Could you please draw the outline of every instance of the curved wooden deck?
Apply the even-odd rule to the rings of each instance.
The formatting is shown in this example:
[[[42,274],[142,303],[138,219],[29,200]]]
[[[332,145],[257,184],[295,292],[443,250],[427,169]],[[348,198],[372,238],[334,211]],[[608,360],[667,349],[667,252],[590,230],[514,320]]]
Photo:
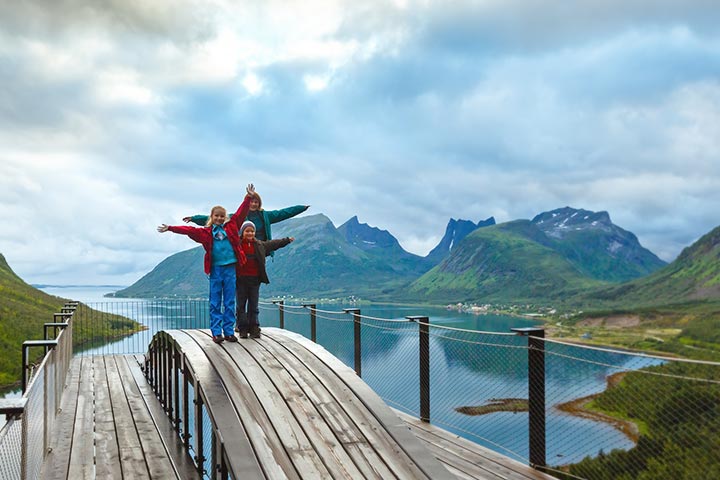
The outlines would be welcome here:
[[[410,432],[402,420],[351,370],[322,348],[293,333],[276,329],[265,329],[260,340],[245,340],[235,343],[213,344],[208,331],[194,330],[167,332],[189,359],[208,397],[206,406],[215,418],[227,449],[231,470],[238,478],[351,478],[453,478],[450,474]]]
[[[171,330],[161,333],[164,342],[173,344],[189,363],[204,392],[205,406],[214,420],[227,455],[226,462],[230,478],[287,479],[327,478],[430,479],[459,478],[496,479],[552,478],[519,464],[509,468],[496,462],[500,456],[466,442],[461,444],[448,437],[442,438],[392,410],[349,368],[321,347],[299,335],[284,330],[266,328],[261,339],[214,345],[208,330]],[[43,478],[194,478],[198,476],[174,429],[139,368],[143,360],[131,356],[79,357],[72,367],[51,453],[44,468]]]

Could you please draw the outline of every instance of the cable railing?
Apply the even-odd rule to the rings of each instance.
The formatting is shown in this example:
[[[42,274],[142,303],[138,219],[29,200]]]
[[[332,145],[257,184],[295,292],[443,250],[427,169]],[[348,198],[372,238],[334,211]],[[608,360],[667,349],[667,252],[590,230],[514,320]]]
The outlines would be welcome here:
[[[496,332],[445,326],[427,316],[389,314],[389,318],[362,314],[362,308],[325,309],[313,303],[293,304],[277,300],[259,304],[262,326],[286,328],[315,341],[351,368],[393,408],[431,423],[509,457],[562,478],[610,479],[623,478],[720,478],[720,364],[578,345],[543,337],[543,330],[535,327]],[[28,348],[48,348],[46,359],[35,367],[28,360],[23,372],[28,372],[26,393],[15,407],[6,405],[6,412],[23,411],[21,415],[10,413],[8,422],[0,431],[0,478],[33,478],[34,467],[17,452],[42,448],[55,415],[44,418],[43,407],[56,412],[44,394],[62,387],[70,355],[148,354],[153,335],[162,330],[208,328],[209,312],[207,301],[152,300],[93,303],[68,313],[61,312],[45,329],[49,344],[29,344]],[[190,408],[202,399],[196,399],[192,380],[188,395],[173,396],[179,402],[175,408],[189,408],[187,425],[201,424],[203,434],[183,432],[201,473],[212,471],[212,457],[201,452],[217,450],[204,444],[201,438],[215,438],[207,412]],[[75,332],[75,345],[60,344],[70,325]],[[179,380],[176,372],[166,391],[171,391]],[[60,402],[58,393],[51,394],[52,402]],[[21,438],[20,447],[7,448]]]
[[[42,465],[47,453],[56,418],[58,414],[66,378],[73,352],[73,316],[78,306],[77,302],[67,302],[59,313],[54,314],[53,322],[44,323],[44,340],[26,340],[22,345],[22,397],[15,399],[0,400],[0,412],[6,416],[5,424],[0,430],[0,479],[39,479]],[[31,363],[31,352],[43,348],[45,352],[38,364]],[[54,335],[49,335],[51,329]]]
[[[318,343],[352,367],[389,405],[561,478],[615,479],[622,478],[720,478],[720,363],[681,359],[585,346],[544,338],[542,328],[519,328],[507,333],[477,331],[431,324],[427,317],[412,316],[388,319],[362,315],[358,307],[336,311],[318,310],[312,305],[289,305],[279,301],[260,305],[264,313],[276,310],[279,325],[307,336],[308,324],[312,316]]]

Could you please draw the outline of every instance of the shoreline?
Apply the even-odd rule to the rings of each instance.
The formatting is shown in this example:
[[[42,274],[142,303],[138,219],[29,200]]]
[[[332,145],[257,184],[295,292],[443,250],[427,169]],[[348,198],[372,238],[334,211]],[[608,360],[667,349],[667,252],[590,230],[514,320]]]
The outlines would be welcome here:
[[[595,421],[609,424],[624,434],[636,445],[639,439],[640,433],[637,424],[629,420],[620,419],[606,414],[587,409],[588,404],[604,392],[617,385],[623,379],[627,372],[617,372],[606,377],[606,389],[601,392],[572,400],[553,406],[558,410],[567,414]]]

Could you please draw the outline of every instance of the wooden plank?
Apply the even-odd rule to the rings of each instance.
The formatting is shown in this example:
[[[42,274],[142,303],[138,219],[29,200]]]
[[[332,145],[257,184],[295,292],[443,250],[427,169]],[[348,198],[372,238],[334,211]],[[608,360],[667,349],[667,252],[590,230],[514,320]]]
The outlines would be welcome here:
[[[262,425],[263,432],[273,431],[278,439],[270,445],[274,456],[281,449],[286,453],[300,478],[332,478],[296,420],[274,388],[262,370],[238,343],[232,344],[226,349],[213,343],[208,333],[196,330],[187,332],[203,348],[225,383],[231,397],[236,399],[234,391],[241,395],[242,401],[234,404],[238,407],[245,403],[252,403],[254,408],[247,412],[252,416],[239,415],[247,429],[254,424]],[[262,447],[258,447],[255,452],[261,452]],[[239,355],[240,363],[236,363]],[[237,365],[242,365],[241,370]],[[263,468],[267,465],[263,462]]]
[[[64,390],[61,398],[60,411],[56,421],[50,444],[50,451],[45,460],[41,477],[50,480],[62,480],[67,479],[70,460],[75,420],[78,403],[82,357],[76,357],[71,360]]]
[[[175,479],[179,478],[171,461],[162,438],[143,399],[134,377],[130,371],[126,361],[122,356],[106,356],[108,362],[114,362],[124,387],[126,398],[131,411],[150,476],[152,479],[169,478]]]
[[[127,400],[123,383],[114,361],[107,361],[106,368],[112,406],[112,411],[97,411],[95,415],[108,415],[114,417],[123,478],[151,478],[143,453],[141,442],[136,429],[131,410]]]
[[[140,369],[140,365],[144,363],[144,357],[129,356],[125,357],[128,369],[133,377],[148,411],[162,440],[176,474],[180,479],[191,478],[197,475],[197,471],[191,457],[184,447],[172,423],[166,414]]]
[[[112,415],[105,414],[101,412],[112,412],[112,404],[111,404],[104,359],[106,357],[96,356],[91,358],[93,363],[93,377],[95,396],[95,428],[94,432],[95,446],[95,474],[97,478],[121,478],[122,474],[120,466],[119,454],[115,428],[115,421]],[[86,432],[89,436],[91,432]]]
[[[275,356],[315,406],[333,433],[343,446],[361,471],[364,478],[379,478],[386,479],[395,477],[360,429],[348,415],[344,409],[319,378],[315,376],[314,372],[284,347],[274,341],[264,341],[262,346]],[[330,376],[335,375],[329,371]]]
[[[67,478],[76,479],[95,479],[93,433],[94,410],[93,373],[93,363],[91,358],[83,358],[81,365],[79,386],[71,452]]]
[[[329,390],[343,396],[340,403],[347,407],[352,419],[373,417],[381,426],[378,430],[379,436],[366,431],[367,438],[374,442],[381,441],[376,450],[382,453],[388,465],[399,477],[422,478],[455,478],[427,449],[417,438],[410,433],[408,428],[369,386],[348,367],[322,347],[295,333],[274,328],[265,328],[262,333],[270,339],[275,340],[297,354],[299,359],[315,371],[317,377],[324,382],[336,382]],[[329,377],[325,372],[328,368],[336,374]],[[370,413],[363,414],[363,410],[359,403]]]
[[[481,476],[472,478],[499,478],[515,480],[551,480],[555,478],[540,471],[535,470],[528,466],[472,442],[436,426],[429,424],[402,412],[395,412],[407,423],[413,433],[420,439],[426,443],[436,456],[442,456],[442,461],[454,462],[456,467],[469,474]],[[496,476],[483,477],[488,474]],[[477,468],[486,473],[478,472]]]
[[[167,332],[178,346],[198,377],[206,397],[207,408],[211,410],[214,418],[220,427],[229,457],[228,461],[232,470],[238,478],[264,478],[281,479],[286,478],[299,479],[284,451],[273,449],[272,446],[278,443],[273,431],[265,431],[259,425],[249,422],[244,428],[238,416],[250,418],[249,412],[245,410],[236,411],[219,375],[200,345],[186,331],[171,330]],[[260,461],[256,456],[267,455],[266,461]],[[220,348],[213,343],[213,348]]]
[[[324,417],[305,393],[296,380],[287,370],[287,366],[280,362],[260,344],[265,342],[250,341],[240,343],[265,373],[267,380],[271,383],[266,383],[269,392],[273,395],[273,387],[284,402],[307,437],[316,452],[333,478],[340,478],[355,479],[360,478],[362,474],[326,422]],[[236,349],[230,348],[227,350],[235,353]]]

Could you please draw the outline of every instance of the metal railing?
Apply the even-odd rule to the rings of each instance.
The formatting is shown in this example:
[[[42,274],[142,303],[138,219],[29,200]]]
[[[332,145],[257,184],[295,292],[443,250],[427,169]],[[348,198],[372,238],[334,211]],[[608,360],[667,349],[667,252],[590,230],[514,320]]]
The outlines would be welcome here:
[[[219,430],[211,408],[207,407],[209,403],[205,390],[191,363],[173,337],[162,331],[155,334],[149,346],[143,370],[150,385],[151,385],[182,442],[185,449],[192,453],[191,457],[195,464],[199,477],[228,479],[228,459],[224,440]]]
[[[506,333],[459,329],[430,323],[428,317],[416,316],[388,319],[362,315],[359,307],[340,311],[318,310],[315,305],[289,305],[279,301],[260,306],[269,315],[275,309],[283,327],[313,338],[358,373],[390,405],[560,478],[614,479],[621,478],[720,478],[720,363],[688,360],[583,346],[545,338],[542,328],[518,328]]]
[[[495,332],[455,328],[431,322],[427,316],[374,317],[362,314],[360,309],[322,310],[315,304],[292,305],[280,300],[270,303],[260,302],[262,326],[279,326],[311,338],[357,372],[390,406],[432,423],[500,453],[562,478],[610,479],[627,478],[720,478],[720,363],[685,360],[576,345],[542,337],[541,329]],[[88,303],[95,311],[81,308],[63,330],[82,328],[86,338],[95,338],[95,344],[75,344],[75,354],[147,353],[160,356],[162,368],[149,376],[162,391],[161,400],[174,422],[179,436],[193,453],[199,473],[209,476],[224,468],[224,448],[206,404],[202,387],[181,356],[169,353],[171,346],[151,341],[157,331],[209,327],[207,301],[170,301]],[[54,377],[67,366],[54,369],[39,366],[30,377],[23,420],[43,405],[46,388],[54,381],[54,390],[65,381]],[[17,470],[30,473],[31,467],[9,459],[4,445],[20,434],[17,420],[0,431],[0,475]],[[120,338],[116,330],[106,338],[92,329],[119,317],[129,317],[145,325],[140,332],[135,327]],[[22,438],[42,438],[54,418],[37,422],[43,427],[23,427]],[[62,346],[63,333],[45,358],[57,366],[59,359],[49,360],[55,351],[72,352],[72,345]]]
[[[6,422],[0,431],[0,479],[35,479],[39,478],[43,461],[46,456],[56,417],[58,413],[66,378],[73,352],[72,337],[72,318],[78,304],[70,301],[54,317],[54,321],[44,324],[44,340],[29,340],[22,344],[22,398],[0,401],[0,413],[6,414]],[[44,348],[44,355],[38,365],[31,364],[30,352],[39,347]],[[53,336],[47,337],[52,328]]]

